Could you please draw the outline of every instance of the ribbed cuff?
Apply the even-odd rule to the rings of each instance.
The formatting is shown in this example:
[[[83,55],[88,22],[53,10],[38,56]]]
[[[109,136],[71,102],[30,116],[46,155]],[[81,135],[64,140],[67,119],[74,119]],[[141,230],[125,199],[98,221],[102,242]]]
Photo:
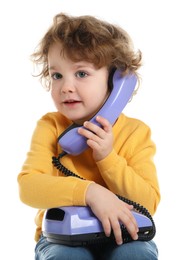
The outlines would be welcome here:
[[[73,197],[73,205],[82,206],[86,206],[86,204],[85,197],[88,186],[92,183],[93,183],[93,181],[83,180],[82,180],[78,182],[74,190]]]
[[[100,161],[99,161],[96,163],[100,172],[105,172],[107,171],[112,167],[117,164],[119,159],[117,154],[115,150],[112,150],[112,151],[107,157]]]

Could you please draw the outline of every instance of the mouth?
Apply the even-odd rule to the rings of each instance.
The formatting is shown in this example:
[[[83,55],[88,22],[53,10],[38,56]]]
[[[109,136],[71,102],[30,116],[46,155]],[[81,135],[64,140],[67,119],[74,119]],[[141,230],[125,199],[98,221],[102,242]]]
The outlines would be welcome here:
[[[67,106],[73,106],[81,103],[82,102],[78,100],[74,100],[70,99],[71,100],[67,100],[63,101],[63,104]]]

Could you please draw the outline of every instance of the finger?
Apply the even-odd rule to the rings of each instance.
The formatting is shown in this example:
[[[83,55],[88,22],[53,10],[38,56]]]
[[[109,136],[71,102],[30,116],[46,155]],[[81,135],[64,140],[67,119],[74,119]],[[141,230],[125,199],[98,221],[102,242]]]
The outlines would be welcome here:
[[[133,240],[137,240],[138,238],[138,233],[137,235],[138,229],[137,223],[133,215],[132,216],[132,212],[129,216],[129,214],[124,214],[124,215],[121,219],[121,221],[126,228],[129,233],[131,236]]]
[[[98,137],[96,133],[93,133],[95,132],[87,128],[80,127],[79,129],[78,127],[78,133],[83,136],[88,140],[93,140],[94,142],[98,142],[98,140],[99,138],[103,139],[101,137]]]
[[[105,131],[106,132],[110,132],[112,127],[109,121],[106,119],[100,116],[98,116],[97,115],[96,120],[100,125],[101,123],[101,125]]]
[[[131,212],[131,220],[134,226],[135,226],[136,232],[138,232],[138,225],[136,220],[132,213],[132,210]]]
[[[93,133],[97,136],[101,138],[102,139],[104,138],[105,134],[104,129],[99,126],[95,124],[88,121],[87,121],[85,122],[84,123],[84,127]]]
[[[104,220],[103,220],[102,224],[104,232],[107,237],[109,237],[111,233],[111,227],[110,223],[108,219]]]
[[[125,215],[129,216],[130,220],[134,223],[135,227],[137,227],[137,223],[135,218],[134,217],[132,213],[134,208],[133,205],[130,205],[124,202],[123,203],[124,207],[124,211],[123,211]]]
[[[117,244],[120,245],[123,243],[122,237],[122,233],[119,221],[117,220],[115,220],[111,222],[112,227],[115,239]]]

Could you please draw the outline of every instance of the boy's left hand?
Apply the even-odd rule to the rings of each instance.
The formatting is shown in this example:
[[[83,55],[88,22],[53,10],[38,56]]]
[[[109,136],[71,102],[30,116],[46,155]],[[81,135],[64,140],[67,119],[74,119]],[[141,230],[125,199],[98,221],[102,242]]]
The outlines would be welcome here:
[[[93,157],[95,161],[99,161],[103,159],[112,151],[113,147],[113,138],[112,127],[108,120],[100,116],[96,116],[96,120],[102,127],[102,128],[99,126],[95,124],[88,121],[85,121],[83,125],[84,127],[83,129],[82,127],[78,129],[78,133],[87,138],[87,143],[89,147],[93,150]]]

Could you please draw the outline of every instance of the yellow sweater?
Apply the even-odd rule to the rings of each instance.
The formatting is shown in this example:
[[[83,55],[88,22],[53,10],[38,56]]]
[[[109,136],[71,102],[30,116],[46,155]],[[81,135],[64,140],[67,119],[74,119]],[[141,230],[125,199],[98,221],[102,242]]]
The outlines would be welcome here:
[[[58,137],[72,122],[57,112],[45,114],[38,122],[32,137],[30,149],[18,178],[20,198],[22,202],[32,207],[39,209],[35,219],[37,227],[35,239],[37,242],[41,234],[42,220],[44,211],[49,208],[72,205],[85,205],[85,194],[88,186],[91,182],[95,182],[106,187],[113,192],[143,205],[153,215],[160,200],[160,195],[155,165],[152,160],[156,150],[155,145],[151,139],[151,133],[149,127],[142,122],[136,119],[128,118],[122,113],[113,127],[114,141],[114,149],[106,158],[96,163],[92,158],[92,154],[91,149],[88,149],[78,156],[67,155],[61,159],[63,165],[86,180],[82,180],[74,177],[66,177],[55,168],[52,163],[52,156],[57,156],[61,151],[57,141]]]

